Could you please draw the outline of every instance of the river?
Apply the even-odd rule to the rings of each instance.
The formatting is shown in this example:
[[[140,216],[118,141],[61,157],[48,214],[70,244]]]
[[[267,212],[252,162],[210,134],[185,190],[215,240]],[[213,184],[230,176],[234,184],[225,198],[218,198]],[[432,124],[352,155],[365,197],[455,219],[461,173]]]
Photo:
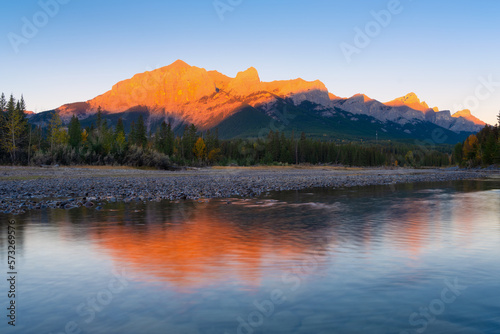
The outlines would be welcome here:
[[[33,211],[21,216],[0,216],[0,269],[3,277],[10,278],[8,265],[9,227],[15,230],[15,298],[7,297],[12,284],[4,278],[0,282],[1,333],[115,333],[119,334],[154,333],[218,333],[500,333],[500,179],[438,183],[403,184],[395,187],[381,186],[329,190],[325,189],[272,193],[253,199],[107,204],[102,211],[87,209]],[[8,325],[10,299],[15,301],[15,327]]]

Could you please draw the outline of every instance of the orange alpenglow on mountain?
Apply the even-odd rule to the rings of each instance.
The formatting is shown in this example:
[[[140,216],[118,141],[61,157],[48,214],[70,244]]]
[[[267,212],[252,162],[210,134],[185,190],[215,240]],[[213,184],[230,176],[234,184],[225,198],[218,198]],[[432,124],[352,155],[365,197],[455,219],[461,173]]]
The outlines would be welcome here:
[[[111,90],[86,102],[67,104],[56,109],[64,122],[68,122],[73,115],[85,119],[95,114],[100,106],[105,114],[112,114],[128,112],[146,112],[151,123],[164,119],[175,124],[192,123],[201,131],[215,127],[228,118],[249,107],[255,108],[254,112],[266,114],[271,117],[279,118],[279,103],[290,103],[299,107],[304,100],[319,107],[314,112],[321,112],[324,117],[331,117],[330,111],[336,108],[355,114],[364,114],[384,122],[391,121],[402,125],[414,122],[414,120],[429,121],[455,132],[477,132],[486,124],[468,113],[462,112],[452,118],[448,110],[439,113],[438,108],[431,108],[412,93],[384,104],[363,94],[357,94],[349,98],[342,98],[330,93],[321,81],[306,81],[302,79],[262,82],[256,69],[251,67],[232,78],[220,73],[189,65],[180,59],[170,65],[154,70],[138,74],[113,86]]]
[[[74,114],[95,113],[99,106],[108,113],[119,113],[135,108],[146,108],[154,114],[177,117],[194,124],[200,128],[208,128],[237,112],[241,107],[254,106],[272,101],[277,97],[285,98],[290,97],[295,101],[309,99],[311,94],[319,95],[326,101],[330,101],[326,86],[320,81],[309,82],[299,79],[285,81],[261,82],[257,70],[252,67],[238,74],[234,79],[215,71],[208,71],[202,68],[191,66],[179,60],[170,65],[151,71],[135,75],[130,79],[119,82],[109,91],[87,102],[68,104],[56,109],[62,117],[70,117]]]
[[[469,121],[473,122],[475,124],[483,126],[487,124],[484,122],[472,115],[470,110],[466,109],[465,110],[459,111],[453,114],[452,117],[457,118],[462,117]]]
[[[398,98],[392,101],[391,101],[384,103],[385,105],[393,107],[397,107],[406,106],[418,111],[427,112],[431,110],[437,112],[440,110],[436,107],[432,108],[430,108],[426,102],[420,100],[415,93],[412,92],[403,97]]]

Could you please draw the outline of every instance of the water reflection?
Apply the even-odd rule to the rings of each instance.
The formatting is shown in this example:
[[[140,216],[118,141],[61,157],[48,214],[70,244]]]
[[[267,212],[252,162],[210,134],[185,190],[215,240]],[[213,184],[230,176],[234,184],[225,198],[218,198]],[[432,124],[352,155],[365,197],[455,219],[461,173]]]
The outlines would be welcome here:
[[[151,333],[236,333],[238,326],[237,317],[245,318],[255,310],[254,302],[268,299],[271,291],[277,288],[285,293],[288,302],[276,307],[276,315],[267,319],[254,333],[306,333],[357,332],[362,326],[368,332],[399,332],[406,329],[416,330],[408,321],[409,315],[430,303],[443,288],[443,278],[458,279],[470,288],[428,329],[427,333],[454,331],[488,332],[498,321],[494,313],[500,306],[491,291],[498,291],[500,232],[500,194],[498,182],[458,182],[441,184],[399,185],[395,190],[388,187],[373,187],[339,190],[275,193],[263,198],[247,200],[238,199],[195,202],[110,204],[101,211],[83,209],[34,212],[18,218],[18,242],[23,257],[20,270],[24,276],[24,305],[27,319],[19,333],[55,332],[75,316],[75,306],[106,287],[115,268],[125,268],[131,285],[101,312],[92,324],[79,323],[86,332],[133,333],[145,328]],[[6,229],[0,231],[0,258],[5,259]],[[57,301],[48,307],[46,300]]]
[[[155,214],[161,211],[162,204],[155,204],[156,208],[149,207],[145,212],[144,219],[131,225],[127,223],[126,214],[119,214],[115,223],[108,221],[104,228],[92,228],[89,235],[95,246],[113,258],[113,260],[130,267],[144,278],[151,280],[163,280],[179,288],[199,288],[211,285],[235,282],[254,288],[260,286],[265,271],[279,271],[281,267],[289,265],[289,261],[299,261],[314,252],[319,253],[328,246],[321,243],[333,241],[323,238],[326,227],[316,226],[310,220],[294,220],[294,214],[283,215],[284,203],[276,203],[253,201],[235,201],[230,205],[220,203],[216,201],[206,204],[193,203],[189,209],[170,206],[171,216],[159,217]],[[249,216],[249,210],[253,210],[253,214]],[[271,204],[274,210],[269,211]],[[191,210],[187,215],[185,210]]]

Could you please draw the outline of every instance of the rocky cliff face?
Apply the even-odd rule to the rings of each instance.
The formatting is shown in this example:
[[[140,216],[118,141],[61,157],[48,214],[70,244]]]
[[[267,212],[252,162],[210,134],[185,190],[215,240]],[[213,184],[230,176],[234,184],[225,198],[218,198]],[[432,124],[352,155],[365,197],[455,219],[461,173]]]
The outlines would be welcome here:
[[[298,104],[306,99],[318,103],[326,103],[330,101],[326,87],[319,81],[309,82],[299,79],[287,81],[261,82],[257,70],[253,68],[241,72],[234,78],[230,78],[216,71],[210,71],[189,65],[179,60],[170,65],[150,72],[138,74],[132,78],[118,83],[109,91],[87,102],[68,104],[57,109],[63,118],[68,118],[75,114],[82,118],[88,115],[96,113],[99,106],[107,113],[120,113],[136,107],[146,107],[153,115],[171,117],[192,123],[201,128],[209,128],[235,113],[243,106],[249,105],[254,107],[271,104],[278,98],[290,98]]]
[[[403,97],[398,98],[392,101],[384,103],[385,105],[393,107],[403,107],[405,106],[415,110],[420,111],[426,113],[432,111],[436,112],[439,111],[437,107],[429,108],[428,104],[424,101],[420,101],[416,94],[412,92]]]
[[[359,94],[347,99],[335,99],[331,101],[331,106],[340,108],[355,114],[363,114],[371,116],[382,121],[391,121],[403,125],[417,121],[428,121],[449,130],[456,132],[478,132],[484,127],[485,123],[471,115],[469,111],[464,111],[457,113],[452,116],[449,110],[439,111],[438,107],[430,108],[426,103],[421,101],[413,92],[403,97],[384,103]]]
[[[309,82],[301,79],[267,82],[262,82],[256,69],[252,67],[237,74],[234,79],[215,71],[210,71],[189,65],[179,59],[171,65],[151,71],[138,74],[113,86],[111,90],[89,101],[63,105],[56,110],[66,122],[74,114],[83,119],[96,113],[100,106],[105,113],[120,113],[136,109],[147,110],[152,117],[174,119],[195,124],[200,129],[212,128],[244,107],[250,106],[258,109],[270,116],[275,112],[275,105],[282,98],[296,105],[306,101],[316,104],[327,109],[339,108],[355,114],[364,114],[382,121],[391,121],[402,125],[419,121],[429,121],[456,132],[464,131],[475,132],[485,124],[465,111],[451,116],[447,110],[439,112],[437,108],[431,109],[413,93],[386,103],[382,103],[361,94],[345,99],[328,92],[326,86],[320,81]]]

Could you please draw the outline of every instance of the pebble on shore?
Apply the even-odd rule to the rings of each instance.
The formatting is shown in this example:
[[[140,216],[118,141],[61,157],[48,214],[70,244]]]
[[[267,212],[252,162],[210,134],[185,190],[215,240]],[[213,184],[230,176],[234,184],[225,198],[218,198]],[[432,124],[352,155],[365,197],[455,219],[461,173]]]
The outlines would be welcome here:
[[[195,200],[212,198],[253,197],[272,191],[297,190],[316,187],[339,188],[373,185],[392,185],[400,183],[431,182],[484,178],[499,171],[424,169],[420,170],[406,169],[342,169],[294,168],[282,169],[270,168],[248,169],[231,168],[227,169],[205,169],[177,172],[112,169],[96,170],[85,168],[60,168],[49,171],[25,167],[0,167],[9,179],[0,179],[0,213],[11,214],[22,214],[29,210],[39,210],[47,208],[59,208],[68,210],[84,206],[98,210],[102,209],[103,203],[122,201],[126,203],[135,202],[170,200]],[[20,181],[15,179],[32,178]]]

